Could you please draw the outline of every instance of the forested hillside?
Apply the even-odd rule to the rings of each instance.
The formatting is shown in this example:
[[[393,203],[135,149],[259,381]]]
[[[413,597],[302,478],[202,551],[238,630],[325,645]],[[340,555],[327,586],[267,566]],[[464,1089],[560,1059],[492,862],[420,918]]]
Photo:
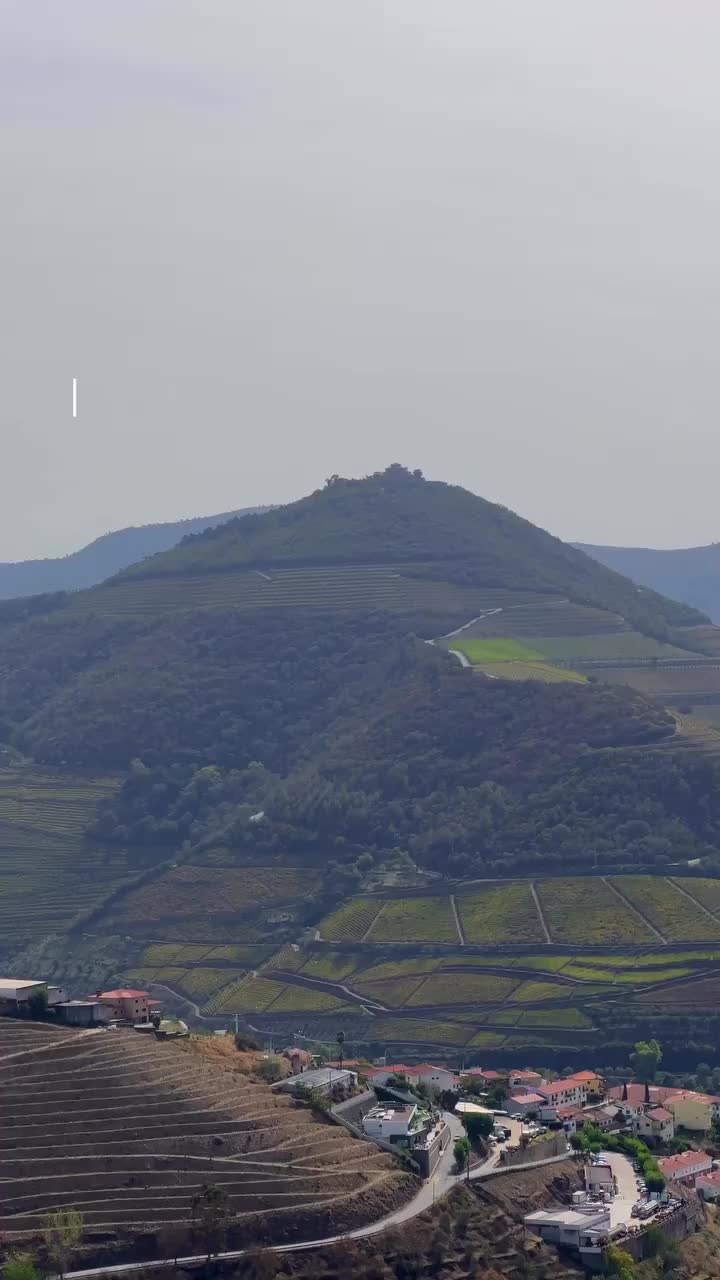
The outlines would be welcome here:
[[[695,610],[649,592],[640,593],[628,580],[602,568],[587,556],[512,513],[457,486],[428,480],[397,465],[360,481],[331,477],[322,490],[261,516],[250,516],[187,538],[173,550],[127,570],[125,576],[140,577],[223,571],[238,567],[312,563],[370,563],[381,561],[419,565],[418,574],[432,574],[454,582],[566,593],[571,598],[618,611],[640,626],[663,632],[671,625],[687,625],[704,620]],[[426,562],[439,562],[430,570]]]
[[[0,599],[86,588],[149,556],[169,549],[183,538],[251,512],[268,510],[264,507],[254,507],[228,513],[121,529],[103,535],[77,551],[62,557],[0,563]]]

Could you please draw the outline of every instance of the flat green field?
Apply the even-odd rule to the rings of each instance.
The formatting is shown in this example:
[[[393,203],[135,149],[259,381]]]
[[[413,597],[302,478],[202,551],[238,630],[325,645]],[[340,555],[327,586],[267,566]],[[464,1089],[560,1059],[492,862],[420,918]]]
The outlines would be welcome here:
[[[644,920],[622,902],[608,885],[598,878],[579,877],[565,879],[537,880],[536,887],[551,938],[558,943],[601,945],[607,943],[632,945],[653,942],[655,936]]]
[[[431,941],[452,943],[459,942],[456,924],[449,897],[444,896],[387,900],[381,912],[375,919],[371,929],[366,940],[374,943],[408,941]]]
[[[503,638],[464,639],[460,637],[449,642],[449,647],[465,654],[472,663],[477,664],[485,662],[491,663],[542,660],[543,654],[513,639]]]
[[[456,894],[456,904],[466,942],[477,944],[505,942],[510,939],[519,942],[545,942],[545,937],[529,883],[523,882],[515,884],[505,884],[487,887],[472,893]]]

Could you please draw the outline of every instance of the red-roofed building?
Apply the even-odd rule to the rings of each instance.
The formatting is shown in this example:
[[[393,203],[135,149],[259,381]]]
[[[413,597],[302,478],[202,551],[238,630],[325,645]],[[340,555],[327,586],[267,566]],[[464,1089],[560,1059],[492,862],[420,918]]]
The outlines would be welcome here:
[[[454,1072],[447,1068],[427,1063],[419,1063],[413,1069],[419,1082],[439,1091],[451,1090],[456,1087],[458,1081]]]
[[[665,1178],[669,1181],[679,1181],[693,1185],[697,1175],[710,1172],[712,1167],[711,1157],[702,1151],[690,1150],[682,1153],[659,1159],[658,1164]]]
[[[584,1085],[589,1093],[600,1094],[604,1093],[604,1083],[602,1079],[596,1072],[586,1070],[573,1073],[570,1079],[577,1081]]]
[[[418,1084],[416,1068],[400,1063],[398,1064],[390,1064],[383,1067],[364,1067],[360,1073],[371,1083],[381,1085],[386,1083],[390,1077],[401,1075],[405,1077],[410,1084]]]
[[[555,1112],[554,1119],[562,1123],[563,1127],[568,1134],[573,1133],[582,1128],[588,1119],[587,1114],[582,1108],[572,1104],[567,1104],[555,1108]],[[545,1100],[542,1101],[547,1105]]]
[[[150,999],[147,992],[133,989],[119,989],[106,992],[97,992],[95,996],[96,1000],[107,1008],[111,1018],[134,1023],[148,1022],[153,1011],[161,1005],[162,1001]]]
[[[651,1106],[645,1108],[633,1124],[633,1130],[638,1136],[647,1139],[651,1139],[662,1142],[666,1142],[673,1138],[675,1130],[674,1118],[673,1113],[661,1106]]]
[[[717,1201],[720,1196],[720,1171],[713,1171],[699,1174],[696,1178],[695,1185],[695,1189],[702,1197],[705,1200]]]
[[[509,1087],[511,1091],[518,1091],[524,1089],[533,1090],[543,1083],[543,1078],[541,1074],[535,1071],[524,1069],[525,1070],[514,1069],[509,1072],[508,1079]]]
[[[491,1084],[502,1078],[502,1074],[491,1069],[485,1069],[478,1067],[473,1067],[460,1072],[461,1077],[469,1077],[482,1080],[489,1084]]]
[[[608,1098],[622,1109],[628,1119],[637,1120],[647,1106],[662,1106],[668,1103],[671,1098],[683,1092],[679,1089],[668,1087],[649,1086],[639,1083],[628,1083],[611,1088],[608,1093]]]
[[[574,1079],[568,1078],[538,1085],[535,1090],[545,1098],[545,1110],[553,1109],[553,1113],[560,1106],[571,1104],[581,1106],[585,1103],[587,1096],[587,1088],[583,1083]],[[544,1118],[555,1118],[549,1115]]]
[[[720,1097],[689,1090],[674,1090],[672,1096],[665,1099],[665,1104],[674,1116],[676,1128],[683,1128],[690,1131],[707,1133],[711,1130],[713,1120],[720,1117]]]

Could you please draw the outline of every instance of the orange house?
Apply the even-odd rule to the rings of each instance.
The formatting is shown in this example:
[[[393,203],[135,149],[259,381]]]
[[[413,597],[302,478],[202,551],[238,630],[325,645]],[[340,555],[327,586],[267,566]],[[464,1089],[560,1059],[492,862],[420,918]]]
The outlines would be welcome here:
[[[103,992],[97,992],[95,998],[108,1008],[111,1018],[122,1020],[132,1023],[149,1022],[151,1012],[162,1002],[148,998],[148,992],[130,989],[118,989],[113,991]]]

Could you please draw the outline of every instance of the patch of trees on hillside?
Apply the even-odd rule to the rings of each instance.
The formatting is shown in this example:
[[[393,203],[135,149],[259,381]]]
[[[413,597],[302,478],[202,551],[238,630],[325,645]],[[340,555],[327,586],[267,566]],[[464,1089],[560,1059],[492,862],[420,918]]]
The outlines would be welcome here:
[[[201,859],[221,849],[226,857],[248,860],[279,856],[332,863],[338,892],[357,887],[371,862],[401,848],[420,864],[457,875],[664,866],[677,859],[711,856],[720,839],[720,770],[710,758],[667,750],[674,724],[666,711],[630,689],[611,686],[487,680],[458,666],[452,657],[398,631],[398,618],[385,615],[342,615],[264,614],[261,618],[221,612],[199,615],[168,637],[161,627],[143,635],[124,655],[136,664],[123,673],[111,665],[85,687],[83,697],[30,722],[26,740],[53,752],[99,753],[111,764],[124,752],[136,759],[118,796],[102,810],[93,834],[107,840],[185,847]]]

